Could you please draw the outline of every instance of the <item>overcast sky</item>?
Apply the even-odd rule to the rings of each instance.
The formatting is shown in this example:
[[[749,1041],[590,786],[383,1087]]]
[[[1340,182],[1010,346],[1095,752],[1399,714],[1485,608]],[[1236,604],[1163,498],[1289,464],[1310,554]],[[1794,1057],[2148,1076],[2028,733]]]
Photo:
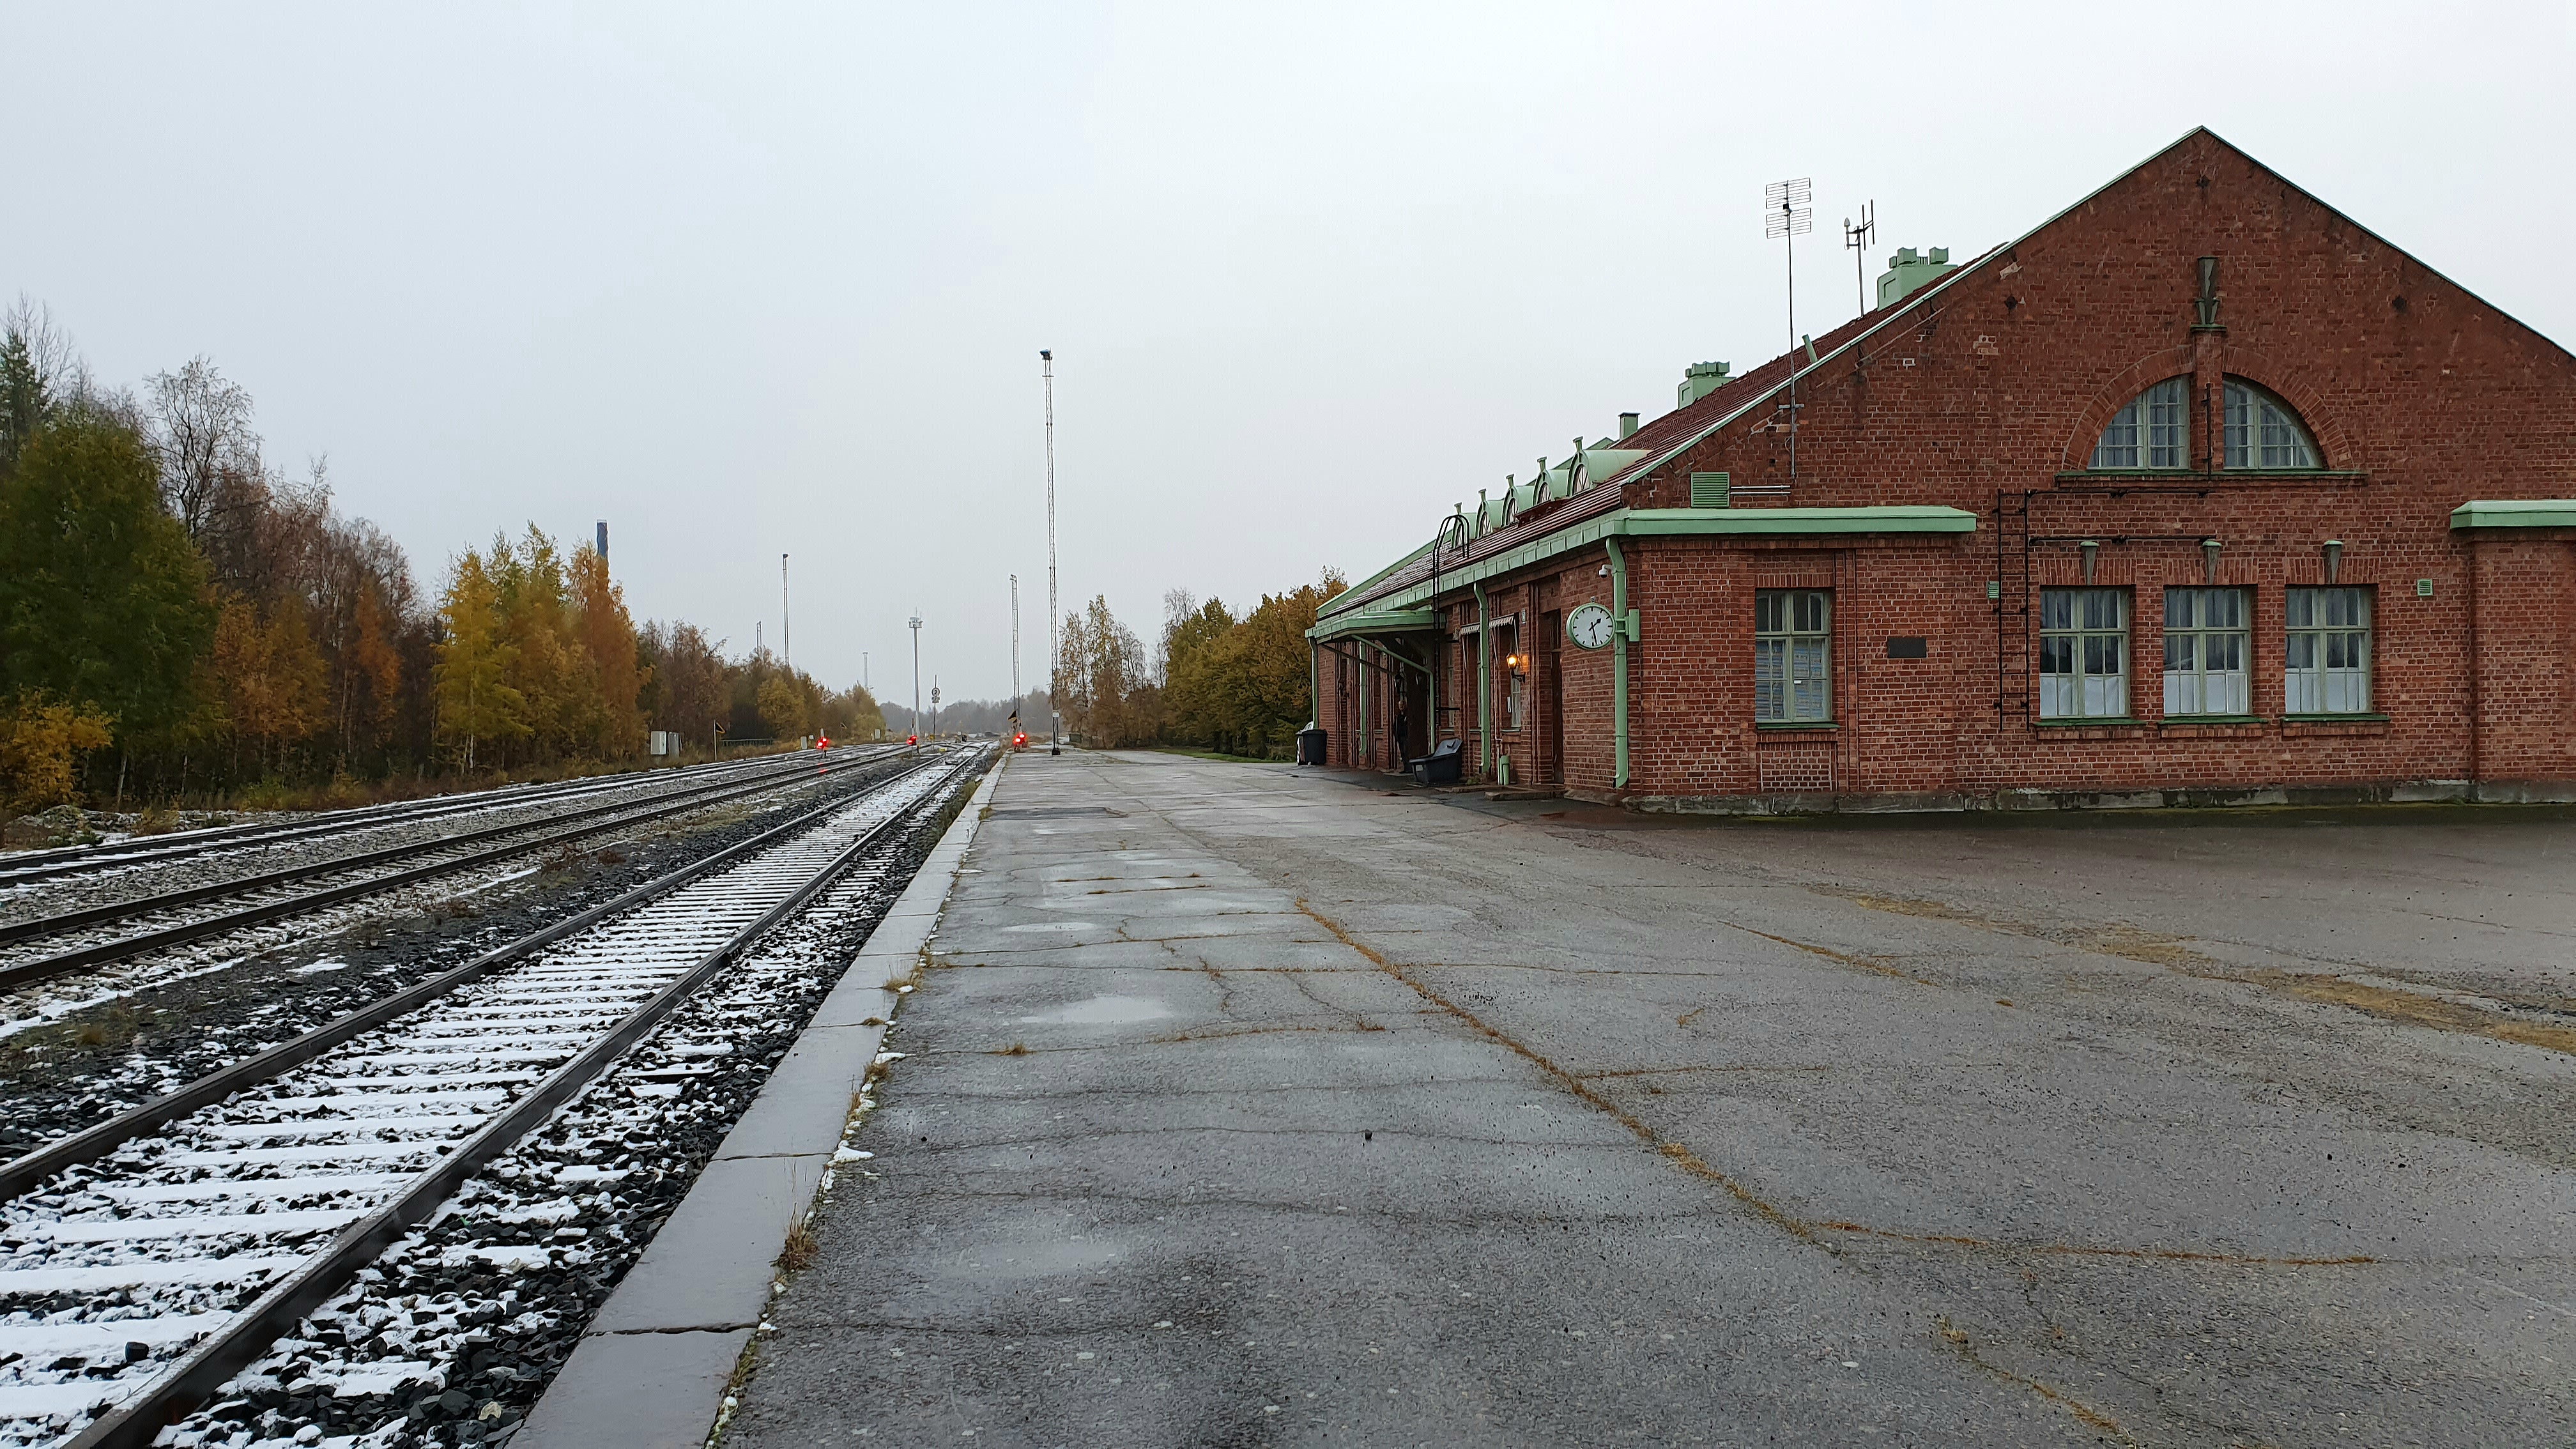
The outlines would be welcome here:
[[[1812,175],[1819,228],[1799,251],[1799,330],[1821,332],[1859,309],[1838,222],[1874,198],[1882,232],[1868,274],[1898,245],[1975,252],[2023,231],[2201,123],[2561,343],[2576,343],[2568,147],[2576,132],[2576,6],[2526,5],[1249,6],[131,6],[0,3],[10,124],[0,290],[48,303],[106,381],[126,384],[204,353],[255,394],[270,456],[295,468],[327,452],[340,505],[389,529],[433,588],[454,551],[531,521],[572,543],[609,518],[613,566],[638,617],[690,618],[741,649],[779,636],[779,553],[792,553],[794,660],[823,678],[909,698],[907,614],[922,612],[922,669],[957,699],[1010,686],[1008,574],[1020,575],[1024,681],[1043,680],[1047,591],[1038,348],[1056,349],[1062,607],[1098,594],[1149,640],[1170,587],[1246,605],[1335,565],[1357,579],[1423,539],[1452,504],[1614,428],[1618,411],[1664,412],[1689,361],[1758,362],[1786,343],[1781,247],[1762,238],[1763,182]]]

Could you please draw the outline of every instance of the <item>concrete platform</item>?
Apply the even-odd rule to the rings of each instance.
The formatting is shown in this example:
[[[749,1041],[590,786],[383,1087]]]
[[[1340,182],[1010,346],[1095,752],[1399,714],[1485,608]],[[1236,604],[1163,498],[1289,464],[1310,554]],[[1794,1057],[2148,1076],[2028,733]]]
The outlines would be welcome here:
[[[1550,803],[1388,794],[1279,769],[1144,753],[1015,760],[963,865],[861,1144],[879,1178],[837,1198],[821,1225],[822,1259],[781,1297],[725,1444],[1631,1444],[2564,1443],[2576,1438],[2576,1033],[2550,1037],[2550,1012],[2576,1014],[2566,822],[2000,831],[1682,823]]]

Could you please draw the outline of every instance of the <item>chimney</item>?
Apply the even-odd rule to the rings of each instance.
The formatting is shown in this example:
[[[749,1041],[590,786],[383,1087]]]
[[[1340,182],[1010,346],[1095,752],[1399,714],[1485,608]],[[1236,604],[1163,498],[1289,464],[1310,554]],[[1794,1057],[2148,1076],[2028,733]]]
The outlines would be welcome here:
[[[596,551],[604,563],[608,556],[608,526],[606,520],[602,519],[596,522]]]
[[[1638,430],[1640,414],[1633,411],[1619,413],[1618,438],[1623,441],[1631,436]]]
[[[1677,390],[1677,407],[1686,407],[1733,381],[1730,376],[1731,364],[1723,362],[1703,362],[1689,365]]]

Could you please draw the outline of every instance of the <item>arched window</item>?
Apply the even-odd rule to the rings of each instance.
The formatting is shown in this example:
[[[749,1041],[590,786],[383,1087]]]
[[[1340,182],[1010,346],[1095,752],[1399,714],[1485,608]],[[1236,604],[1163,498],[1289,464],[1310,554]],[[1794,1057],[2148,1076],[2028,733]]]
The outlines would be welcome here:
[[[2093,469],[2188,469],[2193,466],[2190,378],[2177,376],[2154,384],[2113,415],[2094,449],[2089,465]],[[2225,380],[2223,439],[2225,466],[2231,470],[2299,470],[2323,467],[2311,437],[2294,410],[2277,396],[2241,378],[2229,377]]]
[[[2190,467],[2188,414],[2189,378],[2177,376],[2155,384],[2116,413],[2103,432],[2089,464],[2095,469],[2184,469]]]
[[[2225,383],[2225,426],[2226,467],[2231,470],[2266,469],[2315,469],[2320,467],[2316,449],[2295,412],[2274,394],[2232,376]]]

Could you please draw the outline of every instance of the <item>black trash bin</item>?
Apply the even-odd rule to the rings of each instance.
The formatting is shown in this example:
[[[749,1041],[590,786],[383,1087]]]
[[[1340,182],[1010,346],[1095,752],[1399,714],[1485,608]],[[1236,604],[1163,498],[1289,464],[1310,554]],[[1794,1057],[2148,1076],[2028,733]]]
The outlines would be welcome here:
[[[1462,740],[1454,738],[1440,741],[1428,755],[1409,760],[1408,765],[1417,785],[1455,784],[1460,780],[1462,764]]]
[[[1297,764],[1302,765],[1323,765],[1326,761],[1327,732],[1319,727],[1310,727],[1299,732],[1297,736]]]

